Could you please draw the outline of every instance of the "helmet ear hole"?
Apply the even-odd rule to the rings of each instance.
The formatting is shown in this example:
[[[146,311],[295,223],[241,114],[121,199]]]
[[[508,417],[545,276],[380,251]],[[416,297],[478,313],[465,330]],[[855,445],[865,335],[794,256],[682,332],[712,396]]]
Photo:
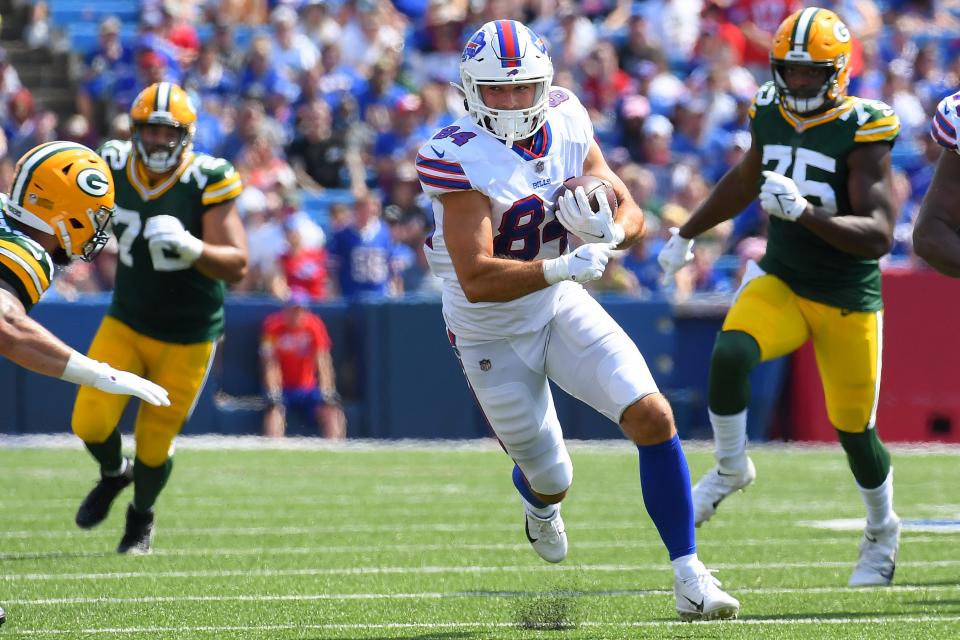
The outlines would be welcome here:
[[[68,219],[71,225],[74,229],[82,229],[84,228],[84,224],[76,218],[72,217]]]

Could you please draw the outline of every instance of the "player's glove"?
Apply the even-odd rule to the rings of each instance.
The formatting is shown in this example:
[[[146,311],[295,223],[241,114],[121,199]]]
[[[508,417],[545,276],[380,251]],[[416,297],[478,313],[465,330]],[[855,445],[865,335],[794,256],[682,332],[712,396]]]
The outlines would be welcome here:
[[[616,246],[623,242],[625,233],[621,225],[614,222],[612,211],[606,197],[601,196],[597,198],[599,210],[595,212],[591,207],[588,197],[583,187],[579,185],[572,194],[568,191],[560,196],[557,203],[556,217],[567,230],[573,233],[586,243],[604,243]]]
[[[61,379],[78,384],[90,386],[108,393],[135,396],[153,405],[160,406],[170,406],[168,392],[162,387],[127,371],[118,370],[105,363],[94,360],[74,351],[69,358]]]
[[[770,215],[789,221],[796,221],[806,209],[808,202],[801,194],[796,184],[791,178],[769,171],[763,171],[764,182],[761,188],[759,197],[762,208]]]
[[[694,255],[692,251],[694,240],[685,238],[679,235],[679,227],[670,227],[671,238],[667,241],[658,254],[658,261],[664,272],[664,283],[666,284],[672,281],[677,271],[693,260]]]
[[[572,252],[553,259],[544,260],[542,264],[545,279],[548,284],[552,285],[565,280],[570,280],[581,283],[599,279],[603,274],[613,248],[610,244],[591,243],[582,245]]]
[[[175,270],[189,267],[199,258],[203,251],[203,241],[187,231],[180,220],[173,216],[165,215],[158,215],[148,219],[144,231],[144,237],[147,241],[155,269],[160,270]]]

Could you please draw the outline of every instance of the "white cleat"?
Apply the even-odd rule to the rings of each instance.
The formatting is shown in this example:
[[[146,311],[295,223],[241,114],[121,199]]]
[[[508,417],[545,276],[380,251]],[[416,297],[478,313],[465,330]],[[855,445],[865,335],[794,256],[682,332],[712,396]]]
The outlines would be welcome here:
[[[568,547],[564,524],[558,504],[554,517],[545,520],[525,511],[525,531],[527,539],[540,557],[551,563],[558,563],[565,559]]]
[[[894,521],[888,526],[881,529],[865,529],[859,548],[859,560],[847,585],[853,587],[876,586],[889,586],[894,576],[899,545],[901,526],[900,519],[894,515]]]
[[[738,600],[720,589],[721,583],[704,567],[701,573],[683,580],[675,579],[674,588],[678,614],[681,620],[688,622],[704,620],[736,619],[739,613],[740,605]]]
[[[749,486],[756,479],[756,470],[752,461],[748,456],[746,470],[741,474],[729,474],[721,472],[718,466],[713,467],[693,488],[692,493],[695,523],[697,527],[711,518],[716,512],[718,505],[728,496]]]

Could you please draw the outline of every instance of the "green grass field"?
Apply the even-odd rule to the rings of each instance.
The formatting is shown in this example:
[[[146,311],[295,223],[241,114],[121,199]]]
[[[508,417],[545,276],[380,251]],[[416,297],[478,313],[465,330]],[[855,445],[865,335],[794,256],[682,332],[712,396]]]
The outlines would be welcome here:
[[[561,566],[542,563],[524,539],[520,506],[510,481],[511,462],[491,442],[462,447],[391,446],[296,449],[209,448],[184,440],[177,454],[174,475],[159,503],[154,555],[122,558],[114,553],[129,492],[123,495],[106,522],[94,531],[79,531],[72,522],[76,507],[94,481],[94,465],[80,448],[0,448],[0,601],[9,616],[0,638],[241,639],[402,638],[458,640],[480,638],[960,638],[960,535],[955,528],[905,530],[894,588],[855,591],[844,587],[856,557],[859,530],[818,528],[814,522],[862,518],[863,509],[839,448],[753,450],[759,481],[745,493],[732,496],[713,520],[698,531],[700,556],[742,603],[741,620],[722,623],[681,623],[676,618],[667,556],[642,506],[635,450],[630,446],[571,445],[576,480],[564,507],[571,554]],[[960,519],[960,449],[937,448],[927,451],[895,449],[897,511],[905,520]],[[692,472],[696,478],[712,464],[708,448],[687,446]]]

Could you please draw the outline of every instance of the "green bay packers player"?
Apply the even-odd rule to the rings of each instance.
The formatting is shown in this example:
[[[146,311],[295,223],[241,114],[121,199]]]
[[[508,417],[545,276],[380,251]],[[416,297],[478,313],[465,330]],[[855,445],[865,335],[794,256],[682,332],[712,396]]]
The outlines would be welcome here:
[[[92,360],[69,347],[26,314],[50,286],[55,264],[66,265],[73,259],[92,260],[108,240],[106,230],[114,210],[114,189],[109,170],[97,154],[81,144],[57,141],[43,144],[31,149],[17,163],[10,197],[0,193],[0,355],[32,371],[95,388],[106,394],[134,395],[154,405],[169,405],[165,389],[131,373],[112,368],[109,364]]]
[[[759,89],[750,112],[753,143],[745,157],[722,178],[711,194],[682,227],[675,229],[658,258],[669,278],[690,260],[693,238],[743,210],[759,194],[761,207],[770,215],[768,248],[759,265],[751,264],[716,341],[709,374],[709,415],[715,438],[717,464],[693,489],[696,524],[709,520],[723,499],[753,482],[757,472],[746,452],[746,409],[749,397],[748,374],[759,362],[789,354],[812,338],[830,420],[837,432],[867,510],[867,524],[850,586],[888,585],[893,578],[901,524],[894,511],[891,460],[878,436],[875,422],[880,380],[882,344],[882,303],[878,259],[891,248],[896,213],[891,192],[891,149],[899,130],[899,119],[886,104],[847,95],[851,46],[849,30],[832,11],[811,7],[792,14],[781,24],[775,36],[771,56],[773,79]]]
[[[224,322],[224,282],[238,282],[245,273],[247,261],[246,237],[234,202],[243,189],[238,174],[228,161],[192,152],[192,140],[197,114],[183,88],[163,81],[146,87],[135,99],[130,113],[134,129],[132,141],[108,140],[99,150],[111,170],[116,187],[116,211],[113,227],[118,243],[118,265],[112,303],[91,345],[89,357],[150,376],[169,390],[170,407],[141,407],[135,423],[136,457],[132,463],[123,457],[117,425],[126,401],[88,388],[77,395],[71,426],[100,465],[101,479],[83,501],[75,518],[81,528],[97,526],[107,515],[112,502],[123,489],[133,483],[133,499],[127,510],[125,531],[118,547],[119,553],[149,553],[154,523],[153,507],[171,472],[174,439],[189,417],[205,381]]]

